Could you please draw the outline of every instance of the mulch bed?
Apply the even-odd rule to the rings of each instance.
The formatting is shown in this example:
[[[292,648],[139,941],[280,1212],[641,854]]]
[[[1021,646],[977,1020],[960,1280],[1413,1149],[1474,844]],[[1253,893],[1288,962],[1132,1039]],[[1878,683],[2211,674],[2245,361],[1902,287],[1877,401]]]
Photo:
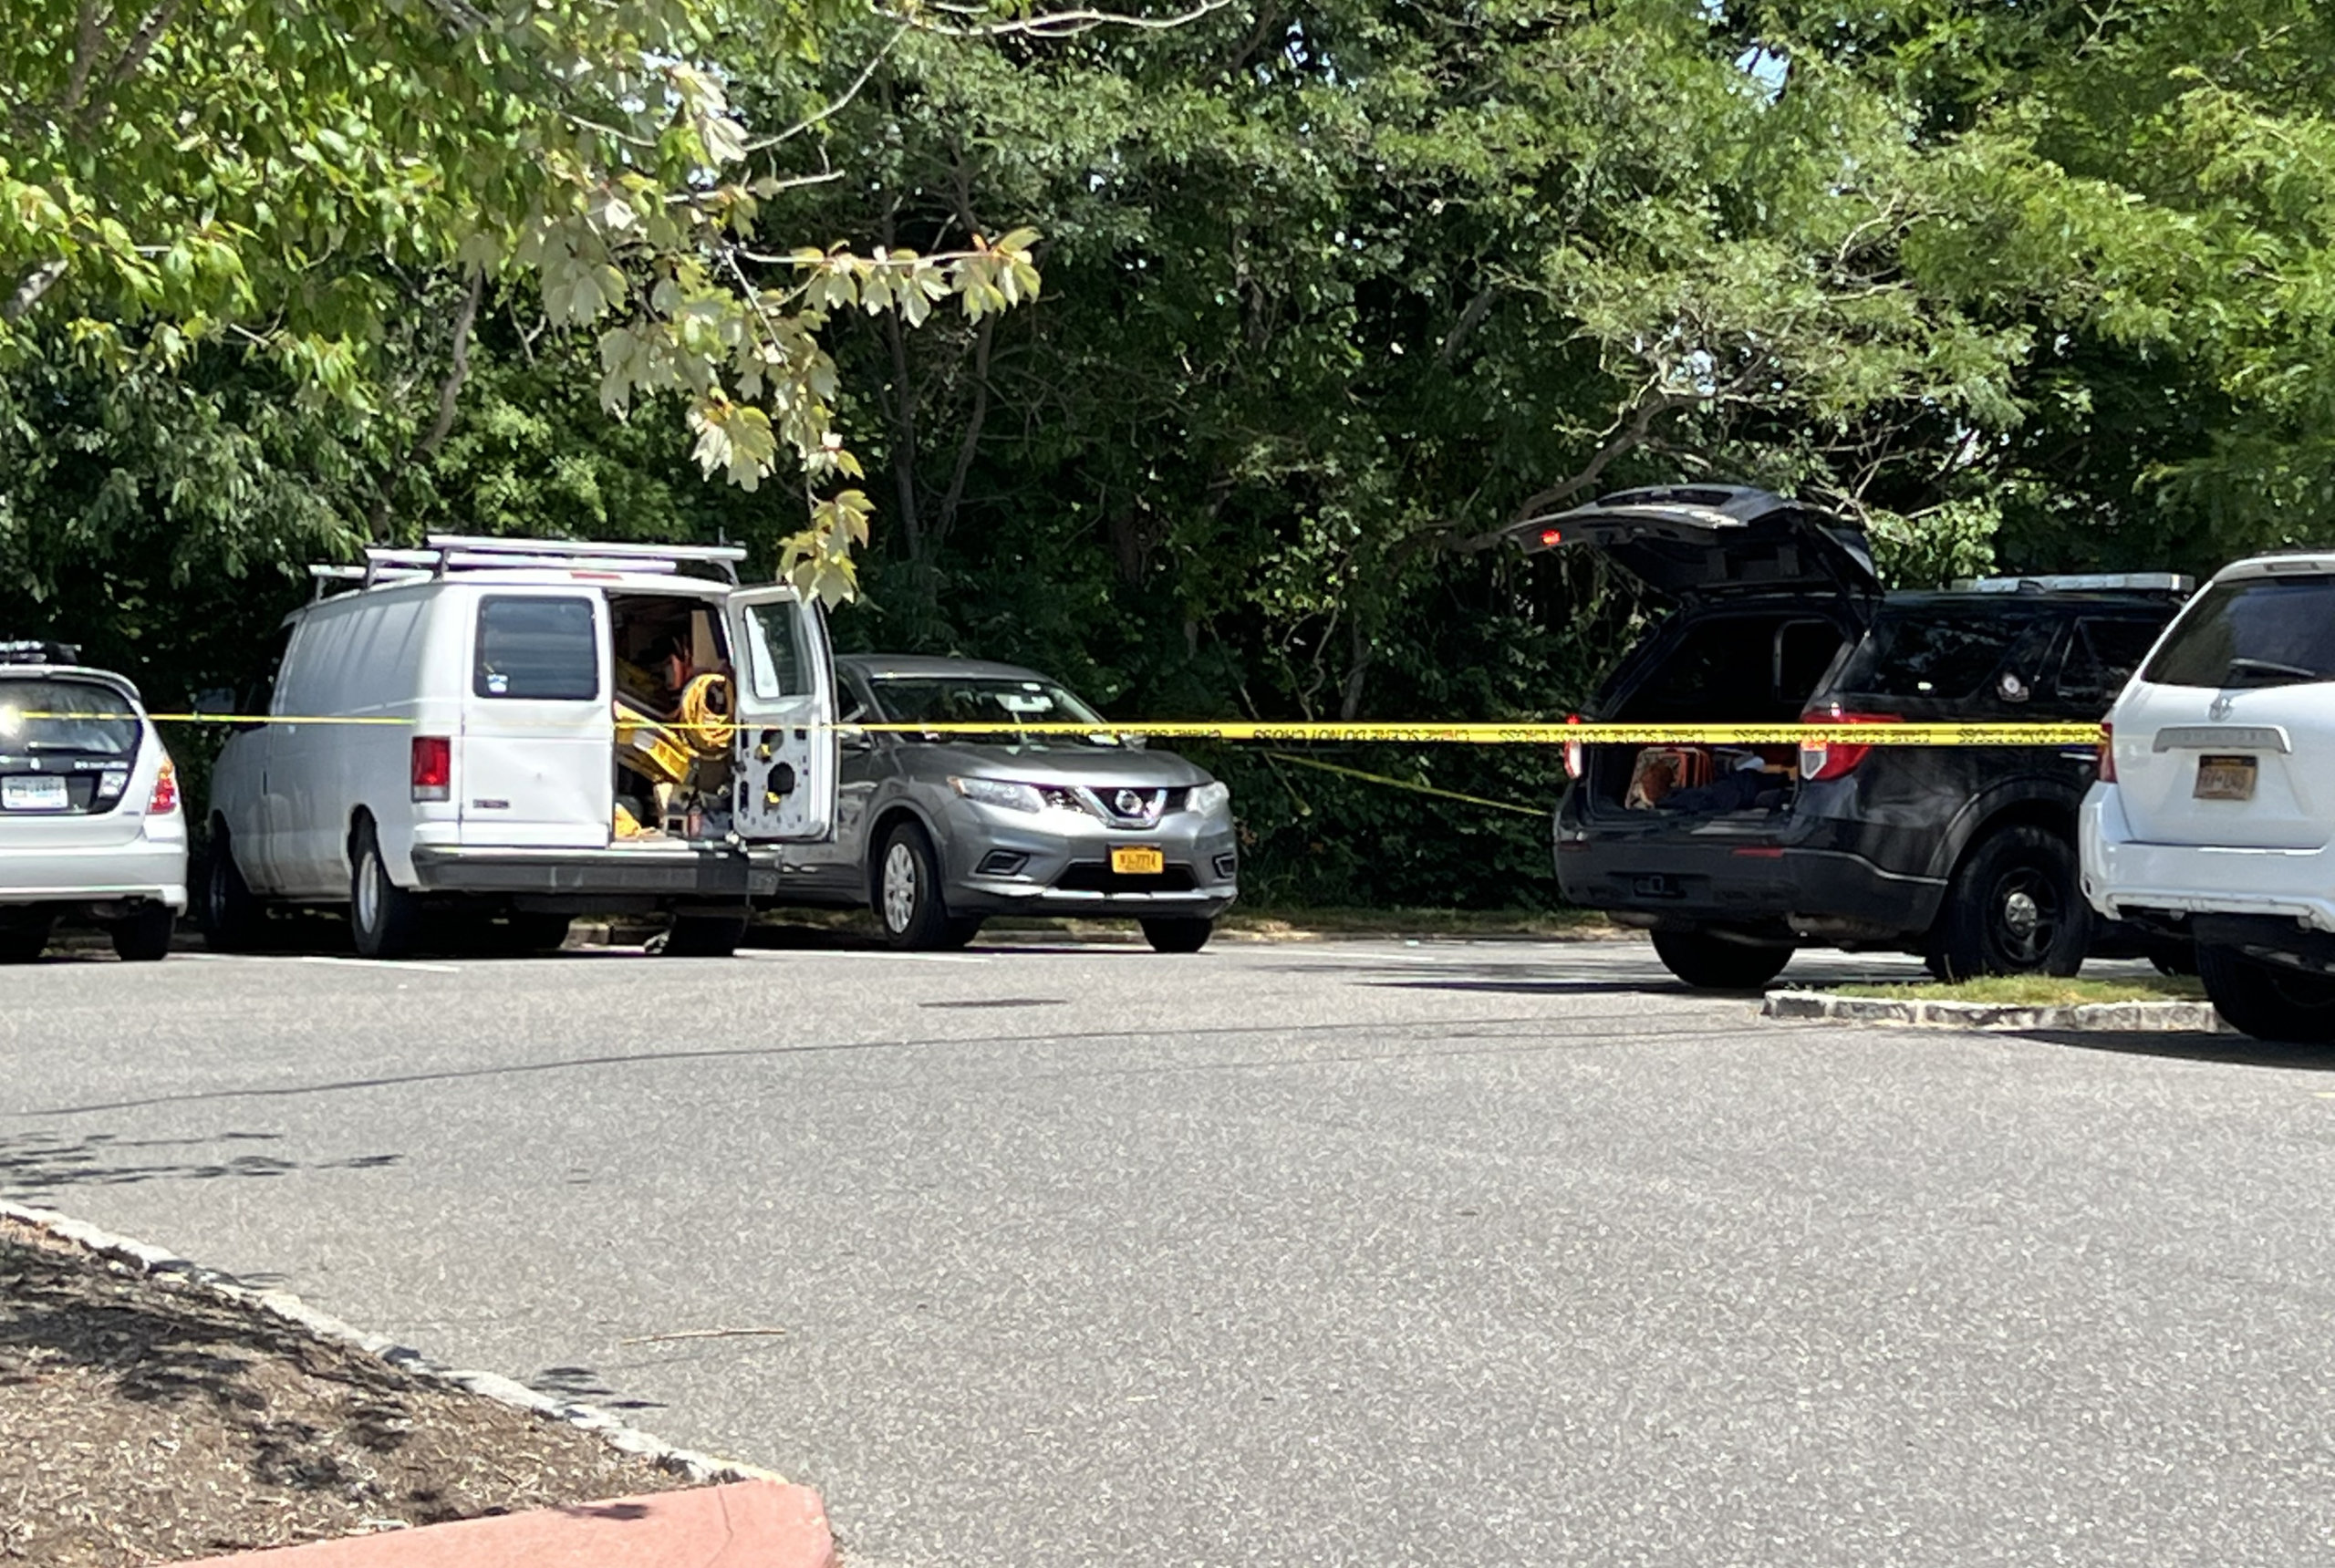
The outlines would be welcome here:
[[[686,1479],[612,1449],[593,1434],[413,1376],[353,1347],[320,1339],[266,1311],[98,1256],[36,1229],[0,1217],[0,1561],[76,1568],[154,1563],[687,1486]]]

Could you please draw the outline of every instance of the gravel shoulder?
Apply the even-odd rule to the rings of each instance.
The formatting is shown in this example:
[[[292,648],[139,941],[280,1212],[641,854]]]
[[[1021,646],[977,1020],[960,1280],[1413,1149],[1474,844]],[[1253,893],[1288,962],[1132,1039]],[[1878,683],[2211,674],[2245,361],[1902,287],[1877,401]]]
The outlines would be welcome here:
[[[598,1435],[420,1376],[202,1283],[151,1275],[7,1216],[0,1216],[0,1560],[65,1568],[118,1568],[661,1490],[690,1483],[647,1458],[617,1452]]]

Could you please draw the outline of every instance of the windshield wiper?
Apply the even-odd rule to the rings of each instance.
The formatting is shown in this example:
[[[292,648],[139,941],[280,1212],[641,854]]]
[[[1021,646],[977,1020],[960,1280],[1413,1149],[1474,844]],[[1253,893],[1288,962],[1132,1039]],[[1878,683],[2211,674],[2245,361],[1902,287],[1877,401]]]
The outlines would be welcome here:
[[[2288,681],[2313,682],[2335,679],[2326,672],[2272,660],[2238,657],[2228,660],[2227,674],[2234,677],[2242,674],[2265,675],[2278,677]]]

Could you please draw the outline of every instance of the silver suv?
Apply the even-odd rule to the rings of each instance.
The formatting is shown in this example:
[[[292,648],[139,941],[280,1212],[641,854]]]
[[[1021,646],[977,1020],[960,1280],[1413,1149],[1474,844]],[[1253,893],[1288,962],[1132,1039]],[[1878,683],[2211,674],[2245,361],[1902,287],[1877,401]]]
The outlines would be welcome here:
[[[42,954],[58,919],[91,919],[108,929],[118,955],[128,961],[159,961],[169,951],[177,914],[185,908],[187,837],[175,767],[142,709],[135,685],[119,675],[79,666],[76,649],[54,643],[0,643],[0,961],[28,962]]]
[[[2097,909],[2165,938],[2193,940],[2205,989],[2226,1023],[2257,1038],[2313,1043],[2335,1042],[2335,554],[2303,554],[2246,559],[2225,568],[2174,623],[2111,710],[2094,784],[2082,809],[2081,842],[2084,891]]]
[[[1057,682],[1030,669],[954,659],[855,655],[835,659],[843,735],[835,836],[826,844],[789,848],[783,862],[779,904],[875,908],[888,941],[900,948],[962,948],[991,916],[1008,913],[1134,918],[1157,950],[1198,951],[1237,892],[1237,849],[1228,787],[1183,757],[1146,750],[1112,733],[1108,722]],[[995,723],[997,740],[853,732],[852,724],[877,723]],[[1015,723],[1092,723],[1088,736],[1013,736]]]

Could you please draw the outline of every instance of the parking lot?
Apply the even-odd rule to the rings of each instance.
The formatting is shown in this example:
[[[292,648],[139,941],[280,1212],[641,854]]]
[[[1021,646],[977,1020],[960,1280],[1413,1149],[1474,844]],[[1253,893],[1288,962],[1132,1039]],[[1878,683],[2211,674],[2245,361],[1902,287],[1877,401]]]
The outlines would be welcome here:
[[[66,960],[11,972],[0,1033],[0,1188],[308,1300],[432,1355],[603,1403],[659,1435],[771,1466],[823,1488],[853,1568],[1026,1563],[2324,1562],[2335,1525],[2322,1192],[2335,1171],[2335,1059],[2216,1037],[1991,1036],[1762,1023],[1749,1001],[1686,993],[1638,942],[1225,943],[1188,959],[1116,945],[1023,946],[911,957],[824,943],[697,962],[590,951],[516,962],[182,955],[156,967]],[[1912,971],[1910,962],[1816,957],[1790,977]]]

